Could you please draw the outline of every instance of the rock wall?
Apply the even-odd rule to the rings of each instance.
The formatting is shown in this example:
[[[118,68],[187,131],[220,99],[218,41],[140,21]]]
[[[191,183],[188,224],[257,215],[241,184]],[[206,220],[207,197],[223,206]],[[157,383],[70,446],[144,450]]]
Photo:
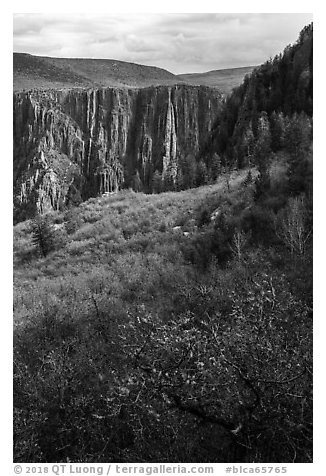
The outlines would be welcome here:
[[[211,129],[221,101],[219,93],[214,89],[184,85],[177,85],[172,87],[162,86],[139,89],[120,89],[114,88],[79,90],[30,91],[14,94],[14,201],[18,219],[24,219],[38,211],[42,213],[50,209],[58,209],[70,202],[75,203],[103,193],[116,191],[123,186],[131,186],[134,175],[138,172],[145,191],[151,192],[151,181],[155,170],[161,171],[163,179],[168,174],[172,180],[176,179],[180,157],[190,153],[198,155]]]

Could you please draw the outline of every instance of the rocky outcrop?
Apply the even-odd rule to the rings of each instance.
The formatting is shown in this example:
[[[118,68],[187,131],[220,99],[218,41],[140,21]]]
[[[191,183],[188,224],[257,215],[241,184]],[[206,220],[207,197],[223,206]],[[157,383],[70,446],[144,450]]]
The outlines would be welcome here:
[[[175,181],[181,157],[189,153],[198,155],[210,131],[220,103],[220,94],[213,89],[183,85],[176,85],[171,87],[162,86],[139,89],[118,89],[114,88],[79,90],[30,91],[14,94],[14,200],[18,220],[32,215],[37,211],[44,212],[50,209],[59,209],[69,202],[75,203],[100,194],[115,191],[124,186],[131,186],[134,176],[138,172],[144,190],[150,192],[153,173],[158,169],[163,179],[168,175],[171,180]]]

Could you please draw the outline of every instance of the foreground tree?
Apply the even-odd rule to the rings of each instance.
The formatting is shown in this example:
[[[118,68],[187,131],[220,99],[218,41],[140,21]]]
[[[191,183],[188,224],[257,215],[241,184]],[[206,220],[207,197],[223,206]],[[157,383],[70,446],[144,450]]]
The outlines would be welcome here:
[[[129,377],[127,402],[133,419],[137,422],[137,414],[133,409],[138,405],[156,420],[155,426],[165,433],[173,429],[176,436],[176,450],[180,456],[187,446],[187,428],[195,428],[198,433],[192,440],[201,461],[285,461],[289,462],[310,461],[309,447],[311,442],[311,350],[308,336],[311,331],[309,309],[291,294],[283,277],[261,274],[252,279],[240,266],[239,281],[235,283],[235,288],[223,291],[216,286],[201,285],[191,291],[193,299],[187,302],[183,313],[166,324],[159,323],[154,316],[142,315],[134,324],[130,322],[129,333],[135,344],[134,354],[129,354],[135,370]],[[212,449],[219,448],[219,456]],[[223,306],[220,299],[224,293]]]
[[[34,218],[31,225],[32,239],[34,245],[38,248],[44,258],[47,256],[49,252],[53,250],[55,242],[54,237],[55,233],[53,225],[51,224],[49,220],[46,216],[39,215]]]

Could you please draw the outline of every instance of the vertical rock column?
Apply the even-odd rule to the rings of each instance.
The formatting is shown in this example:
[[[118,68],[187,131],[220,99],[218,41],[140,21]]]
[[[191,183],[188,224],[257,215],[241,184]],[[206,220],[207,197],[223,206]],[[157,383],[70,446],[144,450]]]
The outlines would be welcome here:
[[[164,137],[164,142],[163,146],[164,148],[163,163],[162,174],[163,178],[166,176],[170,175],[174,183],[177,175],[177,163],[176,165],[177,150],[176,120],[174,107],[171,98],[171,88],[168,88],[168,101],[166,117],[166,121]]]

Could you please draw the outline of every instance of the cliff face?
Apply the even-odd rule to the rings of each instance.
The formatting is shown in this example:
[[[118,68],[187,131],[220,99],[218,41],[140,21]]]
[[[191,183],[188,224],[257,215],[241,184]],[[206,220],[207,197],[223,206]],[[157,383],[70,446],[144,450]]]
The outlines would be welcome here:
[[[163,179],[168,175],[171,180],[176,179],[180,158],[190,153],[197,155],[210,132],[220,104],[220,94],[209,88],[178,85],[171,87],[163,86],[140,89],[118,89],[114,88],[81,90],[58,90],[15,93],[14,100],[14,199],[18,220],[33,215],[36,211],[43,212],[52,208],[59,209],[69,202],[75,203],[103,193],[116,191],[123,186],[130,186],[137,170],[145,191],[151,191],[151,180],[155,170],[161,171]]]

